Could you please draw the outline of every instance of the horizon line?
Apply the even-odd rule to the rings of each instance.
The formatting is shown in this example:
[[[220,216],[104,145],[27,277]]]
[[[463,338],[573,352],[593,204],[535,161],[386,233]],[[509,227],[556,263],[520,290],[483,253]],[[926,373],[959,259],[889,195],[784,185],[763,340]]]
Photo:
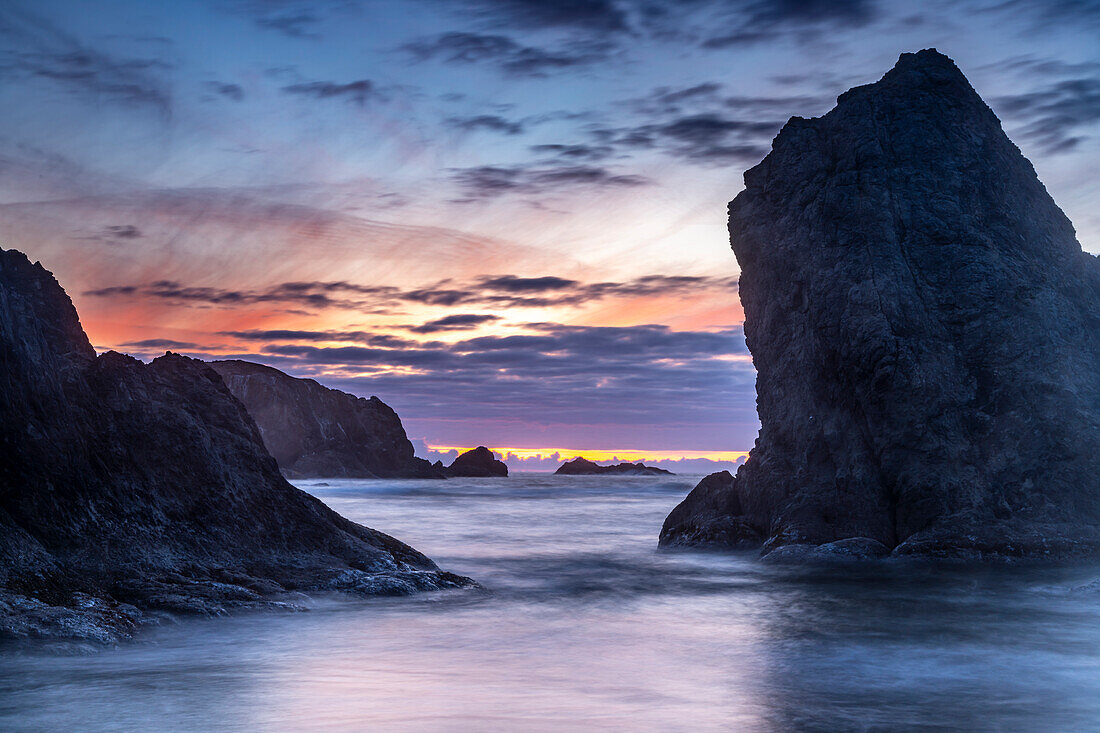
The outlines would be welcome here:
[[[735,462],[748,457],[749,451],[650,450],[640,449],[607,449],[597,448],[577,449],[552,447],[546,448],[526,448],[485,446],[503,457],[512,456],[519,459],[550,459],[556,454],[561,460],[567,460],[577,457],[582,457],[592,461],[615,459],[626,461],[634,461],[646,459],[657,461],[705,459],[721,462]],[[478,446],[446,446],[425,444],[430,452],[443,453],[455,450],[460,454]]]

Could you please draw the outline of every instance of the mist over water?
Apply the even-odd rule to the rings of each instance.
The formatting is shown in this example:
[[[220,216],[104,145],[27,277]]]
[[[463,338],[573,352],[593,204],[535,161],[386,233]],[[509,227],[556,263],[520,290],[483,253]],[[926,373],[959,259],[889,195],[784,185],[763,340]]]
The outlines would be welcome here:
[[[769,566],[747,556],[657,551],[656,538],[664,517],[698,477],[560,477],[522,473],[506,479],[454,479],[446,481],[305,481],[298,484],[347,517],[394,535],[429,555],[443,568],[475,577],[486,588],[391,599],[318,598],[307,613],[249,613],[229,618],[168,623],[117,649],[82,655],[8,650],[0,654],[0,730],[166,731],[523,730],[1079,730],[1100,728],[1100,585],[1100,567],[957,568],[893,562],[842,570]]]

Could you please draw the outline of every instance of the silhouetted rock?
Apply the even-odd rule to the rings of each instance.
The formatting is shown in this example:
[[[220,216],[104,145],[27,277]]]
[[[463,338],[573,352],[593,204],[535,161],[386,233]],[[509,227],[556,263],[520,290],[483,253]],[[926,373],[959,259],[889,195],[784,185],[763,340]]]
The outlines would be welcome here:
[[[214,614],[245,607],[282,607],[300,591],[337,590],[364,593],[397,593],[462,586],[470,580],[440,571],[427,557],[390,537],[342,518],[316,499],[288,484],[264,447],[254,422],[212,368],[199,361],[170,353],[147,364],[112,351],[96,357],[69,298],[48,271],[19,252],[0,250],[0,636],[49,636],[109,641],[128,636],[156,610]]]
[[[446,470],[447,476],[462,477],[506,477],[508,473],[507,465],[496,459],[492,451],[483,446],[479,446],[458,456]]]
[[[623,462],[613,465],[603,466],[582,457],[578,457],[565,463],[556,470],[554,474],[567,475],[605,475],[609,474],[626,475],[674,475],[669,471],[654,467],[650,467],[641,462],[635,463]]]
[[[258,426],[264,443],[285,475],[292,478],[391,478],[398,477],[443,478],[427,461],[416,457],[396,412],[376,397],[366,399],[323,386],[311,379],[295,378],[271,367],[240,360],[210,362],[210,366],[219,373],[233,395],[242,402]]]
[[[783,127],[764,162],[745,173],[746,189],[730,204],[730,238],[742,271],[740,286],[747,342],[755,363],[761,432],[749,458],[733,479],[710,476],[670,515],[661,533],[661,544],[764,545],[765,552],[783,545],[820,545],[859,538],[864,556],[880,545],[896,554],[962,557],[1071,555],[1096,551],[1100,538],[1100,267],[1096,258],[1082,251],[1071,226],[997,120],[949,58],[928,50],[904,56],[881,81],[842,94],[835,109],[818,119],[793,118]]]

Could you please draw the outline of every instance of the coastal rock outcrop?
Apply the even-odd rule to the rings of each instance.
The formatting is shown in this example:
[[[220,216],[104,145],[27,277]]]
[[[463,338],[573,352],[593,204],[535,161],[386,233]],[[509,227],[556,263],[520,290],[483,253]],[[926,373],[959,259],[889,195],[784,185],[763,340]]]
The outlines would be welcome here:
[[[366,399],[323,386],[314,380],[295,378],[271,367],[240,360],[210,361],[209,366],[219,373],[232,394],[242,402],[257,425],[265,445],[287,478],[443,478],[428,461],[416,457],[396,412],[377,397]]]
[[[506,477],[508,473],[507,465],[496,458],[492,451],[482,445],[459,455],[449,466],[444,469],[446,475],[457,477]]]
[[[161,612],[220,614],[234,608],[284,605],[297,592],[332,590],[396,594],[469,585],[469,579],[440,571],[429,558],[389,536],[347,520],[285,481],[263,443],[255,423],[212,368],[200,361],[169,353],[147,364],[112,351],[97,356],[66,293],[48,271],[16,250],[0,250],[0,637],[63,637],[108,641],[124,638]]]
[[[556,470],[554,474],[561,475],[672,475],[672,472],[655,467],[647,466],[641,462],[636,463],[622,462],[613,465],[603,466],[580,456],[565,463]]]
[[[669,516],[661,532],[661,545],[755,546],[826,545],[828,552],[959,557],[1068,556],[1100,549],[1100,262],[1083,251],[1070,224],[992,113],[951,60],[932,49],[906,55],[877,83],[851,89],[821,119],[792,118],[775,138],[770,155],[745,174],[745,189],[730,205],[729,232],[738,262],[746,339],[756,367],[760,435],[739,473],[707,477]]]

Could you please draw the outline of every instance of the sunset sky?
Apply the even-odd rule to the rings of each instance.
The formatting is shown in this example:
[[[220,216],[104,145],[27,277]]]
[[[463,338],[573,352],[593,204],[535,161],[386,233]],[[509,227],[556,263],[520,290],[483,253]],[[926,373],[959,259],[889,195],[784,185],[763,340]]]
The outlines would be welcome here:
[[[403,0],[196,0],[192,2],[3,0],[0,20],[0,247],[21,249],[53,271],[73,299],[94,345],[149,359],[169,349],[202,358],[244,358],[365,396],[376,394],[396,409],[417,445],[576,450],[730,459],[751,447],[756,431],[754,372],[742,338],[736,264],[725,231],[725,208],[787,117],[822,115],[842,90],[878,79],[903,52],[934,46],[954,59],[1002,121],[1072,221],[1086,250],[1100,253],[1100,4],[1089,0],[894,3],[865,0]]]

